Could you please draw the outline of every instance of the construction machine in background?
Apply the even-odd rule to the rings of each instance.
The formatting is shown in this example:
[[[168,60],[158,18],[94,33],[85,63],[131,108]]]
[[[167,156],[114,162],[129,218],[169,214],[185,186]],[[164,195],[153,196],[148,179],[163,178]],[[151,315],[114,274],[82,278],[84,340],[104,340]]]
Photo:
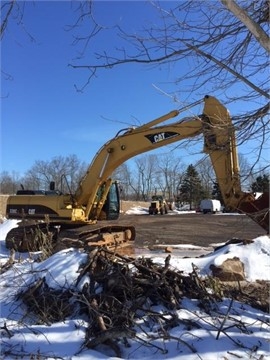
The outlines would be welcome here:
[[[168,205],[166,200],[164,199],[162,195],[153,195],[152,198],[149,208],[149,215],[155,215],[159,214],[164,215],[162,214],[167,214],[169,209],[169,205]]]
[[[20,226],[11,230],[6,236],[6,246],[21,251],[35,249],[38,242],[37,232],[50,233],[54,246],[60,243],[70,246],[98,246],[121,247],[135,239],[135,229],[133,225],[121,225],[121,221],[117,221],[120,211],[120,205],[118,184],[111,179],[112,172],[127,160],[139,154],[149,151],[186,139],[204,135],[204,152],[208,154],[211,160],[226,208],[246,214],[269,233],[269,194],[264,193],[260,198],[256,199],[254,194],[244,192],[241,188],[235,135],[233,126],[228,110],[216,98],[207,95],[204,99],[203,114],[163,125],[158,125],[179,115],[179,111],[176,110],[138,127],[121,130],[98,151],[74,194],[55,191],[52,185],[49,192],[41,194],[32,190],[24,190],[16,195],[8,197],[6,212],[7,218],[21,220]]]

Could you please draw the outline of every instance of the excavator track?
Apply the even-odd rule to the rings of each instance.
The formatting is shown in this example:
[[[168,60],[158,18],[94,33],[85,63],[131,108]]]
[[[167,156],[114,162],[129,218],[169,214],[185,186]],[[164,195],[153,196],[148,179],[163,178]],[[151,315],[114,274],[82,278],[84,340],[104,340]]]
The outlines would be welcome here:
[[[38,251],[44,246],[45,242],[50,243],[51,247],[55,241],[56,229],[51,228],[45,223],[41,223],[37,224],[25,225],[20,225],[17,227],[12,229],[7,233],[5,242],[8,249],[13,249],[20,252],[34,251]]]
[[[83,224],[57,223],[43,223],[20,226],[9,231],[6,237],[6,248],[21,252],[34,251],[40,251],[44,246],[51,247],[52,252],[56,252],[66,248],[74,247],[79,248],[90,248],[103,246],[112,249],[118,249],[131,244],[135,239],[135,228],[131,225],[116,225],[107,221],[103,225],[101,221],[97,224],[81,225]]]
[[[56,246],[55,247],[57,252],[62,248],[77,247],[88,248],[98,247],[102,246],[111,249],[118,249],[126,246],[131,244],[135,239],[136,234],[134,226],[130,225],[124,226],[120,225],[116,225],[112,222],[106,221],[104,225],[100,222],[94,225],[84,225],[77,228],[71,228],[61,229],[58,237]]]

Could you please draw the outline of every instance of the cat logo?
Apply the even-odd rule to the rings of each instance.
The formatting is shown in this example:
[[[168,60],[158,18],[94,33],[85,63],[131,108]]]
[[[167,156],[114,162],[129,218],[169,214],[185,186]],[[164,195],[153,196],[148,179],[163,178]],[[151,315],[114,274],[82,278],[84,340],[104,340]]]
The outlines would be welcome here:
[[[146,138],[150,140],[152,144],[158,143],[164,140],[166,140],[173,137],[181,135],[179,133],[175,132],[160,132],[160,133],[145,135]]]

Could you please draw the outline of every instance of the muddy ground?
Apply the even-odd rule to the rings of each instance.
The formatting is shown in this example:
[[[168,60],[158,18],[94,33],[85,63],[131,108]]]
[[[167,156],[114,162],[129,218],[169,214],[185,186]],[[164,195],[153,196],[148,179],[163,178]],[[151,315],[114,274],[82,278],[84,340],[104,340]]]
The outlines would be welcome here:
[[[214,244],[227,241],[233,238],[247,239],[251,239],[267,233],[248,217],[243,215],[238,215],[226,214],[216,215],[195,213],[177,214],[170,212],[165,215],[127,215],[126,212],[131,209],[138,206],[148,209],[149,202],[121,201],[121,208],[122,212],[120,216],[119,222],[131,224],[136,228],[136,238],[135,245],[137,248],[164,244],[168,245],[183,244],[190,244],[204,247],[208,247]],[[8,196],[4,195],[0,195],[0,220],[4,218],[6,202]]]
[[[122,214],[119,220],[122,224],[126,223],[134,225],[136,230],[136,239],[135,243],[136,247],[141,247],[166,244],[166,245],[185,244],[190,244],[204,247],[208,247],[214,244],[225,242],[233,238],[246,239],[253,239],[261,235],[267,234],[262,228],[245,215],[231,214],[217,215],[196,213],[178,214],[169,213],[165,215],[130,215]]]

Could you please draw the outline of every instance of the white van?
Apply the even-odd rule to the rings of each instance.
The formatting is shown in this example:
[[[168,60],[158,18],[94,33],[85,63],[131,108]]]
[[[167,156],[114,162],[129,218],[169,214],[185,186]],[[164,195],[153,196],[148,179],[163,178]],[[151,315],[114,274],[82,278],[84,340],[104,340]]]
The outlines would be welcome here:
[[[211,199],[203,199],[200,204],[200,209],[204,214],[209,213],[213,213],[220,212],[221,210],[221,204],[219,200]]]

